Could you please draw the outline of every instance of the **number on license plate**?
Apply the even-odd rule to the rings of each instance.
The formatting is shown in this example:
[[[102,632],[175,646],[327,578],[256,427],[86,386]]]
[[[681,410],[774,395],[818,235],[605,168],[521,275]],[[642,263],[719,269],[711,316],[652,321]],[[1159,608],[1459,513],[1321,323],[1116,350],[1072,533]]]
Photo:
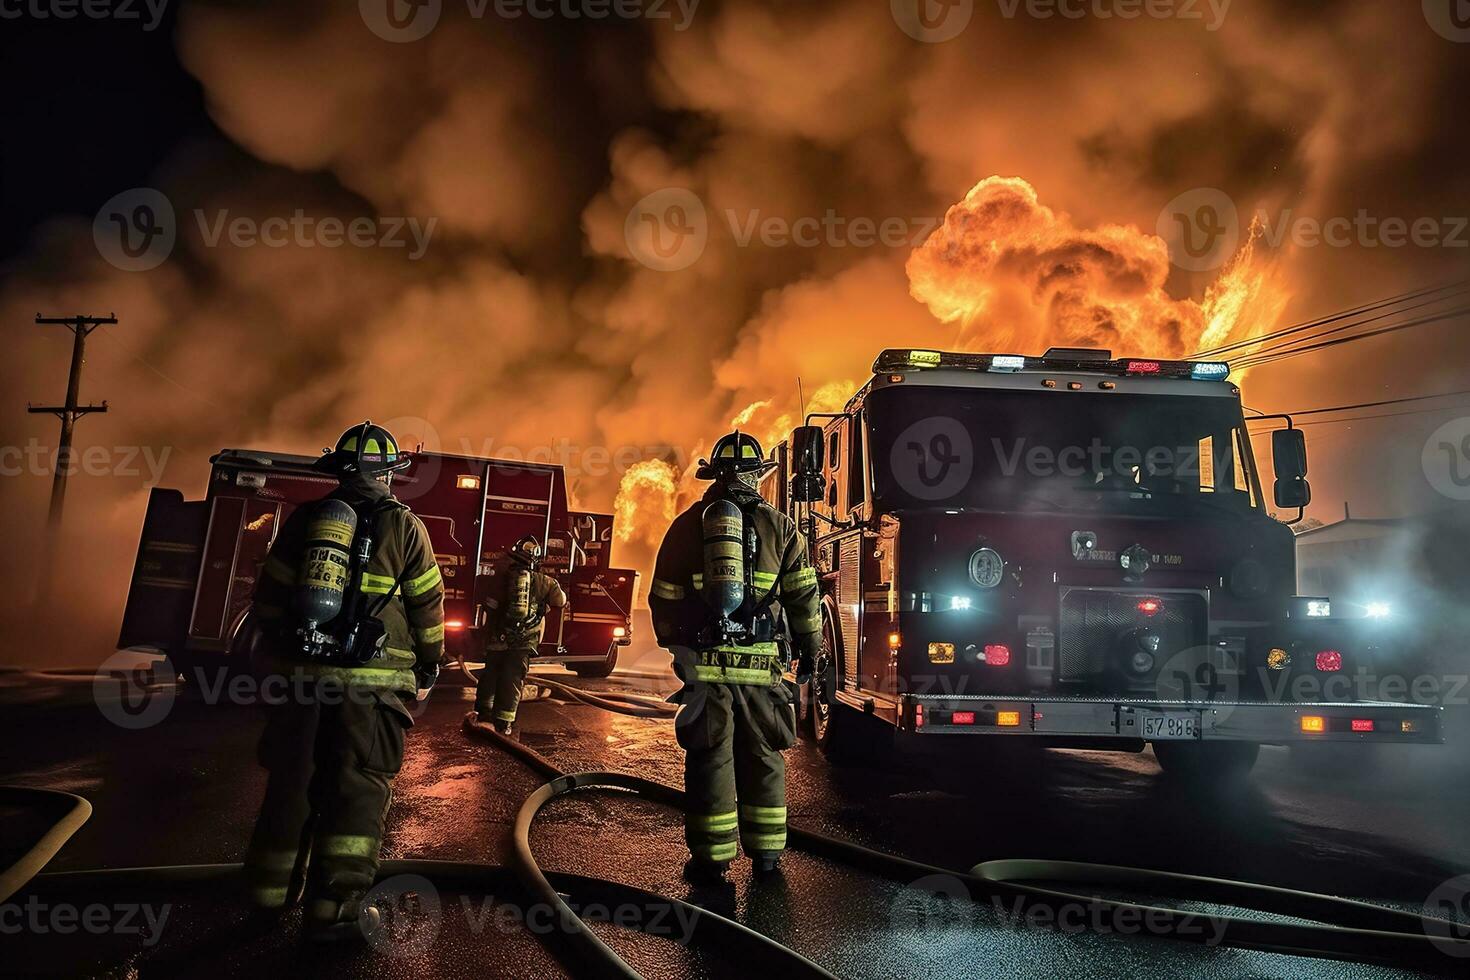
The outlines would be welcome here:
[[[1198,737],[1198,718],[1193,714],[1147,712],[1142,715],[1143,728],[1142,737],[1159,740],[1182,739],[1194,739]]]

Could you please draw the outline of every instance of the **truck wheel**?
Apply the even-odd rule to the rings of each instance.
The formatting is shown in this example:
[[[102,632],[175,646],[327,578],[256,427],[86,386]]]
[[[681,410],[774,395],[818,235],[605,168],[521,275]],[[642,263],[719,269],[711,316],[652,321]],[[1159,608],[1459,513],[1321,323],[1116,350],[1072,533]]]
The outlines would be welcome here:
[[[610,643],[606,657],[603,661],[571,664],[567,665],[579,676],[590,678],[605,678],[611,675],[617,663],[619,649],[616,643]]]
[[[1229,742],[1157,741],[1151,744],[1155,756],[1167,777],[1205,782],[1222,782],[1245,777],[1253,767],[1259,754],[1259,744],[1251,742]]]
[[[834,639],[829,622],[824,622],[821,646],[814,665],[810,699],[813,739],[832,762],[843,763],[852,761],[859,749],[854,743],[855,723],[863,719],[851,717],[853,710],[839,702],[836,696],[838,682]]]

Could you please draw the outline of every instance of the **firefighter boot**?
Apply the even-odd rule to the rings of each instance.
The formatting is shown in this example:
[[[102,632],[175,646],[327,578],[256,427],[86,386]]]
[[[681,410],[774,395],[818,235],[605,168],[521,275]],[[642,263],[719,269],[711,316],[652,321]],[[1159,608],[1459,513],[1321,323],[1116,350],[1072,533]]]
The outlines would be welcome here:
[[[761,880],[772,878],[779,874],[779,864],[781,856],[781,852],[758,852],[751,855],[754,875],[756,879]]]
[[[692,857],[686,861],[683,872],[684,879],[694,885],[716,886],[728,884],[726,875],[729,865],[729,861],[713,861]]]

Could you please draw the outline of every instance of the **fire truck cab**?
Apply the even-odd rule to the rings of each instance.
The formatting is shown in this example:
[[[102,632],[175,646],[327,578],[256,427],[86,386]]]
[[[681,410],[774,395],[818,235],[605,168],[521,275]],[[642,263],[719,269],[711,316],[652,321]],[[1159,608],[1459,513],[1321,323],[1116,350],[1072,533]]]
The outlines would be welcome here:
[[[420,451],[393,481],[394,493],[426,524],[445,583],[446,658],[461,663],[480,659],[476,615],[502,555],[521,535],[532,534],[543,543],[543,570],[560,581],[570,600],[564,610],[549,610],[538,662],[563,662],[584,676],[606,676],[612,672],[620,648],[632,642],[631,612],[637,572],[611,567],[612,515],[570,511],[562,467]],[[294,508],[324,497],[337,482],[313,468],[313,457],[245,450],[226,450],[214,456],[205,500],[187,501],[178,490],[157,488],[151,493],[119,640],[121,648],[153,648],[165,652],[176,667],[198,662],[237,663],[250,633],[250,605],[260,568],[282,522]]]
[[[1293,531],[1267,511],[1268,491],[1279,509],[1296,511],[1310,501],[1302,430],[1290,425],[1273,433],[1274,491],[1264,490],[1236,388],[1225,363],[1115,359],[1107,350],[1052,349],[1042,357],[905,350],[883,351],[869,380],[838,414],[812,416],[775,450],[762,493],[805,530],[822,585],[824,650],[801,704],[818,743],[833,747],[862,713],[915,737],[980,735],[1031,739],[1055,746],[1139,750],[1149,743],[1167,771],[1207,773],[1249,769],[1262,742],[1441,742],[1439,707],[1364,699],[1347,680],[1377,654],[1357,647],[1326,597],[1297,596]]]

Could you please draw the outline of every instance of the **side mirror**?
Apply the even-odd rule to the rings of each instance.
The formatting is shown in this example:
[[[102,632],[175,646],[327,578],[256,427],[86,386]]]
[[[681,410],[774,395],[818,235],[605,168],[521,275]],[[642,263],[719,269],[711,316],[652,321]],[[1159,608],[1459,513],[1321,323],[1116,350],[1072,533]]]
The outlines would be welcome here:
[[[1274,497],[1276,505],[1280,508],[1286,509],[1295,508],[1300,509],[1306,507],[1311,501],[1310,483],[1304,479],[1298,478],[1291,480],[1277,479],[1274,484]]]
[[[1289,428],[1272,431],[1272,452],[1274,473],[1278,482],[1304,479],[1307,474],[1307,459],[1304,435],[1300,429]]]
[[[1308,505],[1311,499],[1310,485],[1305,478],[1307,473],[1307,460],[1304,436],[1300,429],[1289,428],[1272,431],[1272,453],[1275,476],[1273,491],[1274,499],[1277,506],[1284,509],[1296,508],[1300,510]]]
[[[798,475],[820,474],[823,470],[823,450],[824,440],[822,427],[816,426],[801,426],[793,429],[790,442],[794,465],[794,472]]]

